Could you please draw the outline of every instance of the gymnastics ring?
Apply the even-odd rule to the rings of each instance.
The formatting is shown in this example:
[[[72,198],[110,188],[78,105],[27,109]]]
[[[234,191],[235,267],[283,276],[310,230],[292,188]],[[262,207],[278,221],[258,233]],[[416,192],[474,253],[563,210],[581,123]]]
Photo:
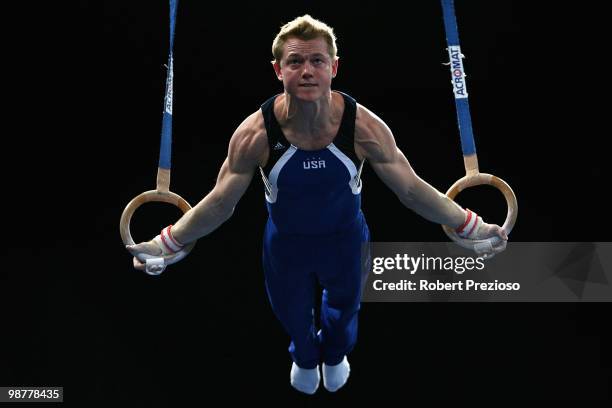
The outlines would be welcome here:
[[[494,187],[500,191],[504,196],[508,207],[505,222],[501,228],[509,235],[515,224],[518,212],[518,205],[516,197],[512,189],[505,181],[500,178],[490,174],[476,172],[467,175],[456,181],[448,190],[445,194],[453,201],[460,192],[468,188],[481,185],[489,185]],[[502,240],[497,237],[484,240],[472,240],[463,238],[458,235],[453,228],[442,225],[444,231],[449,238],[464,248],[471,249],[478,253],[482,249],[489,249],[498,246]]]
[[[179,195],[169,191],[149,190],[138,195],[129,202],[123,211],[120,221],[120,233],[124,245],[134,245],[135,243],[131,235],[130,226],[131,219],[134,213],[139,207],[148,202],[162,202],[172,204],[180,209],[184,214],[191,209],[190,204]],[[150,257],[140,253],[137,257],[141,262],[146,263],[146,258],[162,258],[165,265],[170,265],[175,263],[184,258],[194,248],[196,241],[185,246],[180,252],[170,255]],[[147,273],[151,274],[148,270]]]

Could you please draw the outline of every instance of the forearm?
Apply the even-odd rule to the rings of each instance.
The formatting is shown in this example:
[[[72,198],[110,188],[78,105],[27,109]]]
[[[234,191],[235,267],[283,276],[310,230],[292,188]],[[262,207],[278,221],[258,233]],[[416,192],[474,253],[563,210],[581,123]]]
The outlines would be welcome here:
[[[214,193],[212,192],[205,197],[194,207],[182,216],[172,227],[172,235],[178,242],[185,245],[209,234],[230,218],[233,213],[233,208],[228,208],[224,206],[221,200],[215,198]]]
[[[465,211],[456,203],[423,180],[418,177],[409,193],[403,196],[399,196],[401,202],[407,207],[411,209],[421,216],[430,221],[453,228],[457,228],[465,222]]]

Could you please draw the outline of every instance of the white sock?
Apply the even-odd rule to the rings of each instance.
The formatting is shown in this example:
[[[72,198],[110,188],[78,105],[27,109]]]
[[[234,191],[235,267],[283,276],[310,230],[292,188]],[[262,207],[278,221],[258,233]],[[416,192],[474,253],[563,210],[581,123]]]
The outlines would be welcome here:
[[[319,368],[318,364],[317,367],[312,369],[307,369],[301,368],[294,362],[292,365],[290,376],[290,382],[293,387],[299,391],[308,394],[314,394],[319,386],[320,379]]]
[[[339,364],[331,366],[327,365],[323,362],[323,378],[324,386],[328,391],[332,392],[336,391],[346,384],[347,381],[350,374],[350,365],[346,356]]]

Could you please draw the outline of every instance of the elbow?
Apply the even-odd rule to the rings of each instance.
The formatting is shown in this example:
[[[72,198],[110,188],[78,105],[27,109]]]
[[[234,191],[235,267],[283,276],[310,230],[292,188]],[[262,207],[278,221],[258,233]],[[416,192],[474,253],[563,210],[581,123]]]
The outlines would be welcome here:
[[[418,192],[417,183],[409,183],[403,185],[401,190],[396,193],[401,202],[408,208],[413,208],[414,204],[417,200],[418,196]]]
[[[209,202],[209,210],[214,214],[215,218],[225,221],[230,218],[233,214],[235,206],[235,203],[229,202],[229,200],[221,195],[215,194],[213,189],[213,192],[208,196]]]
[[[216,213],[218,217],[224,221],[228,220],[233,215],[235,207],[234,203],[229,203],[224,200],[220,200],[215,203],[214,208]]]
[[[401,203],[406,207],[412,209],[416,200],[416,197],[412,191],[408,191],[406,192],[402,192],[398,194],[397,195]]]
[[[233,215],[235,208],[235,203],[229,202],[227,201],[229,200],[220,200],[216,203],[215,208],[217,213],[219,217],[220,218],[224,221],[228,220]]]
[[[224,212],[223,210],[221,217],[222,216],[223,221],[226,221],[231,218],[234,212],[235,206],[230,207],[224,208]]]

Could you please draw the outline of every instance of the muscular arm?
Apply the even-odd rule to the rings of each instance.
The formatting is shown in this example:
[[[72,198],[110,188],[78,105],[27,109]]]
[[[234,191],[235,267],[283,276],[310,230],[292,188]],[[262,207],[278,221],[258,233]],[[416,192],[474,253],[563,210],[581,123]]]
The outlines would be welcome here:
[[[404,205],[430,221],[456,228],[463,224],[465,220],[465,212],[460,206],[423,180],[415,173],[410,164],[402,152],[397,146],[390,130],[383,121],[374,114],[362,106],[358,105],[355,136],[355,144],[357,154],[368,160],[377,175],[397,196]]]
[[[268,147],[262,113],[258,111],[250,116],[239,126],[230,140],[228,154],[220,170],[215,186],[198,204],[185,214],[172,228],[173,237],[183,244],[187,244],[210,233],[231,217],[235,207],[247,189],[253,177],[255,169],[265,161]]]

